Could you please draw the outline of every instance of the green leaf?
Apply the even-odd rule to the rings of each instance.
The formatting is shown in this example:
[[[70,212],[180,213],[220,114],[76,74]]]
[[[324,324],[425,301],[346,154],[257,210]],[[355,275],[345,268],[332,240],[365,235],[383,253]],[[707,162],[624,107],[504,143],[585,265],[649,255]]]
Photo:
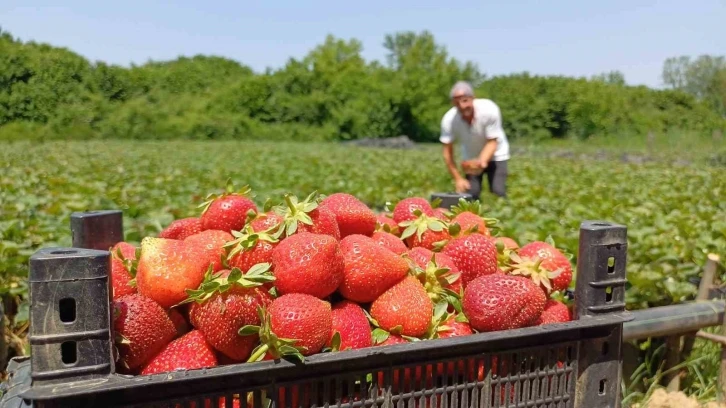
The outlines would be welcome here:
[[[259,334],[260,330],[260,326],[252,325],[246,325],[239,329],[238,334],[242,336],[256,335]]]
[[[389,335],[389,332],[379,328],[377,328],[372,331],[373,344],[380,344],[384,342],[388,339]]]
[[[340,351],[341,341],[341,336],[339,332],[335,331],[331,339],[331,346],[330,346],[332,351]]]

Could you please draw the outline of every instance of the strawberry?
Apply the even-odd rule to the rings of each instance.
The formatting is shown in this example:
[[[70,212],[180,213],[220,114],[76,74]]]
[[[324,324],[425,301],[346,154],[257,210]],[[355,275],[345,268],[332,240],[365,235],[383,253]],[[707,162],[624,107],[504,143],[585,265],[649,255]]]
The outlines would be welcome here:
[[[443,221],[450,221],[450,213],[447,209],[437,207],[433,209],[434,214],[432,215],[436,218]]]
[[[206,197],[206,201],[199,206],[203,208],[200,219],[203,230],[221,230],[227,232],[234,230],[238,231],[243,228],[250,214],[256,214],[258,210],[256,205],[249,197],[251,193],[249,186],[245,186],[240,190],[235,193],[232,183],[228,180],[225,193],[219,194],[210,194]]]
[[[340,230],[340,237],[343,238],[349,235],[358,234],[370,236],[374,231],[376,227],[376,217],[372,210],[364,203],[354,196],[346,193],[335,193],[328,196],[321,201],[320,206],[327,208],[334,213]]]
[[[208,264],[212,265],[214,271],[218,271],[224,268],[223,259],[226,254],[224,248],[226,243],[234,239],[233,235],[226,231],[209,229],[184,239],[185,244],[199,247],[205,252]]]
[[[400,236],[400,229],[397,224],[392,218],[389,214],[385,214],[381,213],[376,215],[376,219],[377,223],[376,227],[376,231],[381,231],[390,233],[396,236]]]
[[[158,304],[152,300],[139,294],[129,294],[120,297],[113,302],[114,318],[114,329],[117,337],[116,342],[119,353],[119,365],[127,370],[133,371],[145,364],[176,337],[177,331],[166,311]]]
[[[271,234],[273,226],[267,230],[255,230],[253,224],[249,224],[241,231],[231,231],[234,239],[224,244],[227,251],[227,259],[229,267],[247,271],[255,265],[261,263],[271,263],[273,250],[279,241],[276,237]]]
[[[381,231],[377,231],[372,234],[371,238],[375,241],[380,245],[390,250],[396,254],[401,255],[408,250],[407,246],[404,243],[400,238],[390,233]]]
[[[136,280],[139,293],[152,299],[167,309],[186,298],[186,288],[197,288],[204,278],[204,273],[209,264],[209,256],[203,249],[196,245],[188,245],[183,241],[160,238],[146,237],[141,241],[141,249]]]
[[[261,343],[252,353],[249,362],[260,361],[266,358],[273,359],[289,356],[297,358],[302,361],[304,357],[320,352],[330,337],[332,326],[332,317],[331,304],[310,295],[298,293],[292,293],[283,295],[275,299],[266,311],[262,308],[258,309],[260,315],[261,325],[250,325],[242,327],[239,331],[242,336],[258,335]]]
[[[430,203],[426,199],[418,197],[411,197],[409,198],[404,198],[395,205],[393,213],[393,220],[398,225],[403,222],[415,220],[418,216],[413,213],[418,210],[423,214],[429,216],[434,216],[434,211]]]
[[[512,250],[512,249],[516,249],[520,248],[516,241],[511,238],[502,236],[503,237],[496,237],[495,240],[495,244],[499,244],[500,242],[503,247],[504,248]]]
[[[189,332],[190,328],[188,323],[185,318],[177,308],[173,308],[168,310],[168,315],[170,319],[174,325],[176,329],[176,337],[179,337]]]
[[[471,335],[474,333],[466,318],[463,314],[455,314],[447,313],[445,308],[441,304],[437,304],[434,311],[434,317],[426,336],[426,339],[447,338]],[[483,370],[483,365],[479,365],[476,371],[477,363],[475,359],[459,360],[455,363],[459,373],[467,373],[469,380],[472,381],[478,378],[479,381],[483,380],[484,375]],[[449,376],[455,375],[455,366],[453,361],[446,363],[437,363],[436,368],[438,375],[442,375],[444,371],[444,364],[446,364],[446,371]],[[474,375],[475,371],[479,375]]]
[[[425,248],[417,247],[411,249],[406,255],[412,262],[411,268],[414,276],[416,276],[424,287],[432,301],[436,304],[442,300],[445,300],[458,307],[458,300],[462,292],[461,275],[458,269],[451,258],[442,253],[435,253]]]
[[[207,343],[230,359],[240,362],[245,361],[249,356],[259,340],[256,336],[241,336],[237,333],[241,327],[248,325],[257,325],[261,323],[257,310],[259,306],[266,307],[271,303],[272,299],[268,292],[257,288],[264,283],[274,280],[269,273],[269,264],[259,264],[244,274],[240,269],[224,270],[214,275],[208,273],[204,281],[197,290],[189,291],[190,296],[186,302],[191,302],[190,315],[195,327],[202,332]]]
[[[498,271],[497,254],[496,247],[491,239],[480,234],[471,234],[452,239],[446,244],[441,252],[451,258],[461,273],[462,284],[465,288],[468,283],[477,277],[496,273]]]
[[[274,212],[282,218],[278,235],[288,237],[296,233],[302,232],[306,232],[329,235],[333,237],[337,240],[340,240],[340,231],[335,214],[328,208],[319,205],[319,196],[314,192],[301,202],[294,196],[287,193],[284,197],[285,204],[274,207]]]
[[[205,340],[201,331],[197,330],[193,330],[183,336],[174,340],[158,353],[141,371],[141,375],[149,375],[178,370],[191,370],[195,369],[216,367],[218,364],[214,351],[211,347]]]
[[[326,345],[336,351],[340,350],[365,348],[372,346],[371,328],[368,319],[364,310],[357,304],[347,300],[343,300],[332,307],[332,328],[329,340]]]
[[[572,320],[571,310],[563,303],[552,299],[548,299],[545,304],[544,309],[536,325],[543,325],[553,323],[558,323],[567,322]]]
[[[402,222],[398,225],[404,229],[401,235],[401,239],[404,239],[409,248],[417,247],[421,247],[432,250],[440,248],[454,236],[458,235],[460,229],[457,224],[450,224],[432,216],[427,216],[416,209],[413,214],[417,216],[415,219]]]
[[[297,293],[304,293],[320,298],[327,297],[335,291],[343,280],[344,259],[338,240],[328,235],[300,232],[285,239],[274,248],[272,254],[272,263],[274,268],[275,284],[280,294]]]
[[[531,279],[519,276],[512,276],[497,273],[478,277],[469,283],[465,288],[462,302],[463,310],[473,328],[480,332],[485,332],[520,328],[534,325],[542,314],[546,300],[546,296],[539,286],[533,283]]]
[[[528,276],[536,283],[542,286],[545,293],[549,294],[555,291],[565,291],[571,283],[572,277],[572,267],[568,258],[551,244],[546,242],[536,241],[525,245],[519,249],[516,253],[512,252],[510,256],[511,261],[509,265],[504,268],[505,272],[514,275]]]
[[[255,218],[253,218],[249,224],[253,231],[258,232],[266,231],[270,231],[276,230],[283,221],[283,217],[272,211],[267,211],[267,212],[258,214]]]
[[[433,316],[433,305],[425,289],[416,278],[409,276],[393,286],[373,301],[370,310],[371,315],[376,321],[380,327],[386,330],[408,336],[416,337],[424,335]]]
[[[459,224],[463,235],[474,233],[481,234],[487,236],[492,236],[489,227],[494,226],[498,223],[497,219],[484,217],[484,210],[479,200],[472,201],[468,201],[462,198],[457,205],[451,208],[451,212],[453,216],[450,222]]]
[[[158,238],[175,239],[182,240],[189,236],[196,234],[202,231],[202,227],[201,220],[196,217],[190,217],[175,220],[170,223],[167,227],[158,234]]]
[[[125,242],[119,242],[110,249],[111,255],[111,271],[112,293],[112,300],[115,300],[122,296],[129,294],[136,293],[135,280],[134,280],[137,268],[137,248],[130,244]]]
[[[350,235],[340,241],[340,248],[344,257],[344,271],[342,281],[338,289],[341,295],[347,299],[360,303],[372,302],[391,287],[400,281],[408,274],[409,268],[408,262],[390,250],[379,245],[371,238],[363,235]]]

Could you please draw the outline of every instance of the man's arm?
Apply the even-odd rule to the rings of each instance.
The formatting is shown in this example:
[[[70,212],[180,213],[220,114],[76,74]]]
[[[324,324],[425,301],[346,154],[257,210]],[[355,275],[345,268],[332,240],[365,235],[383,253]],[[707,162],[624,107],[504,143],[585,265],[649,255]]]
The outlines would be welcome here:
[[[480,164],[482,168],[487,168],[489,163],[497,149],[498,143],[498,138],[504,134],[502,123],[501,112],[498,106],[494,103],[491,113],[491,117],[485,128],[487,142],[480,153],[479,158]]]
[[[443,154],[446,165],[449,172],[455,182],[463,178],[459,172],[454,160],[453,144],[449,143],[443,145]]]
[[[480,164],[482,168],[487,168],[489,162],[493,156],[496,150],[498,143],[497,139],[488,139],[479,156]]]

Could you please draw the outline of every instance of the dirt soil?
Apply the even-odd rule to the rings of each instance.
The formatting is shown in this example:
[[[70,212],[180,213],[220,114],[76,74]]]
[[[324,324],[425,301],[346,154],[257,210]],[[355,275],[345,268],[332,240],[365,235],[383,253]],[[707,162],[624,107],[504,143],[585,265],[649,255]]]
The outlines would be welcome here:
[[[672,392],[670,393],[663,389],[658,389],[653,394],[649,402],[644,405],[633,405],[633,408],[713,408],[726,408],[726,404],[720,404],[715,402],[711,402],[704,405],[700,404],[695,398],[690,398],[681,392]]]

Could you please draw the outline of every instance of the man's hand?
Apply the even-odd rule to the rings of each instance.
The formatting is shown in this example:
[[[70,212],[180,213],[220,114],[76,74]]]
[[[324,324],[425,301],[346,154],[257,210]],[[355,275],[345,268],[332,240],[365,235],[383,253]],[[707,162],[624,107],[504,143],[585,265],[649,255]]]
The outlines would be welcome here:
[[[468,180],[464,178],[460,178],[455,181],[455,188],[457,193],[463,193],[467,191],[471,188],[470,184]]]
[[[483,168],[479,159],[473,159],[462,162],[462,167],[465,173],[471,175],[478,175],[482,173]]]

